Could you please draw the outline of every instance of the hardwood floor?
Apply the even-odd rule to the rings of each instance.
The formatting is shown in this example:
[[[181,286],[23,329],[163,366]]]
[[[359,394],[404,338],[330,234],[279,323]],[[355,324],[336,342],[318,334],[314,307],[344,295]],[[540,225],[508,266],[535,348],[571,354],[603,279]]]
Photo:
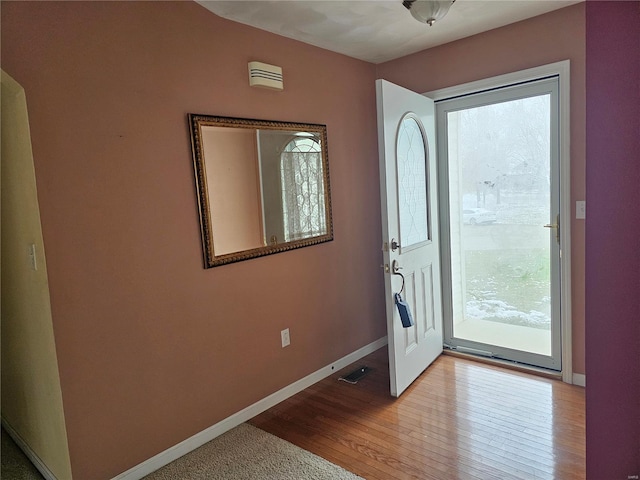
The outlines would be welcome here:
[[[585,479],[585,389],[556,381],[449,356],[440,356],[399,399],[390,398],[387,351],[385,347],[252,419],[251,424],[289,441],[367,479],[468,479],[472,480],[513,479]],[[339,381],[338,377],[362,365],[368,365],[373,370],[355,385]]]

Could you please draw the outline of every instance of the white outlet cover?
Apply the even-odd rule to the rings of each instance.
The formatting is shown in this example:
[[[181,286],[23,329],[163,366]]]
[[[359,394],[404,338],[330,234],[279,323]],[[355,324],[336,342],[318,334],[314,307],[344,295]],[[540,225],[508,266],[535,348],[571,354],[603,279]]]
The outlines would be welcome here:
[[[28,251],[29,263],[32,270],[37,271],[38,269],[37,260],[36,245],[31,243],[28,247]]]
[[[281,336],[282,346],[283,348],[290,345],[290,336],[289,329],[286,329],[281,331]]]

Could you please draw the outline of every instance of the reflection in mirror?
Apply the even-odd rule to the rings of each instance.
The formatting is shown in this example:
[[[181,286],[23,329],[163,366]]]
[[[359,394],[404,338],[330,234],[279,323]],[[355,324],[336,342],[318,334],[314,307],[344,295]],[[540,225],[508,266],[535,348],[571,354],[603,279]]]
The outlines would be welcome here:
[[[193,156],[196,177],[205,263],[206,268],[333,240],[326,131],[325,125],[291,123],[189,114]]]

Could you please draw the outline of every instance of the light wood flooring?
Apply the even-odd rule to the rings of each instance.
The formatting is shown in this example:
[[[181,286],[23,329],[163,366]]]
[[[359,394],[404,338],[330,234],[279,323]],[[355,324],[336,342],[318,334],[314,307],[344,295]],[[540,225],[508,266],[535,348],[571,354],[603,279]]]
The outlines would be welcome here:
[[[390,397],[387,350],[386,346],[250,420],[251,424],[291,442],[367,479],[460,479],[481,480],[504,479],[585,479],[585,397],[583,388],[552,380],[445,355],[439,357],[399,399]],[[373,370],[354,386],[337,379],[362,365],[368,365]]]

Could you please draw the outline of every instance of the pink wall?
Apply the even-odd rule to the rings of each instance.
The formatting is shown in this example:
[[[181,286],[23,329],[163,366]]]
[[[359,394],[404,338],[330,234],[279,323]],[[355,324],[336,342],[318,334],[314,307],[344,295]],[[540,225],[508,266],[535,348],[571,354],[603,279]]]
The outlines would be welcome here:
[[[216,18],[194,3],[178,2],[1,2],[2,68],[24,86],[27,94],[63,394],[74,478],[109,478],[349,352],[386,334],[380,270],[380,226],[374,88],[377,67]],[[572,61],[572,199],[585,199],[585,7],[587,20],[589,111],[589,196],[587,356],[587,445],[589,478],[622,478],[637,473],[639,404],[638,249],[638,111],[631,99],[638,93],[637,2],[612,4],[589,2],[378,66],[378,75],[421,92],[568,58]],[[207,270],[203,268],[186,112],[323,123],[328,125],[335,240],[326,244]],[[574,369],[584,372],[584,223],[573,221]],[[285,91],[281,93],[248,88],[246,63],[255,59],[284,67]],[[279,330],[290,326],[293,344],[284,350],[279,347]]]
[[[637,478],[640,471],[640,193],[640,2],[589,2],[586,8],[587,35],[586,40],[587,55],[586,74],[587,100],[586,110],[587,148],[587,199],[588,207],[586,265],[586,302],[587,388],[586,392],[587,438],[587,478],[592,479],[616,479]]]
[[[584,39],[585,31],[584,4],[578,4],[554,12],[424,51],[379,65],[377,69],[378,78],[383,78],[418,92],[425,92],[564,60],[569,59],[571,63],[570,103],[571,113],[571,202],[585,199],[585,111],[584,107],[585,91],[584,77],[585,65],[585,50]],[[573,368],[576,373],[585,373],[584,320],[584,271],[585,231],[584,221],[572,219],[572,302]]]
[[[386,334],[380,260],[381,231],[373,65],[220,19],[193,2],[2,2],[2,66],[26,91],[51,292],[51,300],[73,474],[77,480],[111,478],[289,384]],[[186,116],[187,112],[327,124],[335,241],[207,270],[203,268],[195,186]],[[248,87],[247,61],[258,60],[284,67],[284,93]],[[280,348],[280,329],[291,328],[291,347]]]

